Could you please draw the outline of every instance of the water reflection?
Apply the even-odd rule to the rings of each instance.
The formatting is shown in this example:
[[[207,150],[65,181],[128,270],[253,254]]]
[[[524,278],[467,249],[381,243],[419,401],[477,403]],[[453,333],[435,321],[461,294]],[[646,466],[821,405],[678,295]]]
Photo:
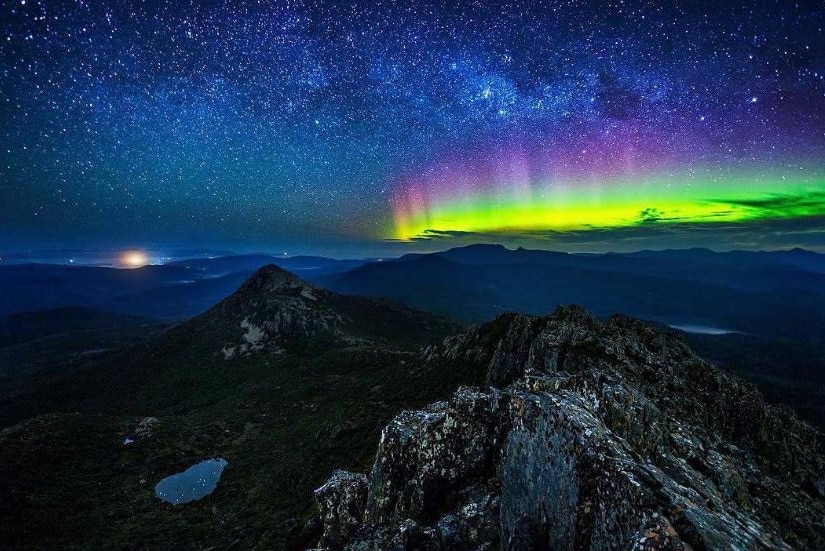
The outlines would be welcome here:
[[[201,499],[212,493],[216,488],[222,473],[228,463],[223,457],[205,460],[190,467],[184,471],[164,478],[155,487],[155,496],[166,502],[177,505]]]

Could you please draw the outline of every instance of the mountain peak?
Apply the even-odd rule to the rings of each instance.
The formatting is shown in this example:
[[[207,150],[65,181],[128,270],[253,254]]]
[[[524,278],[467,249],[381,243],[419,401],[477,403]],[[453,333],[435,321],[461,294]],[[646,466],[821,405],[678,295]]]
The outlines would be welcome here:
[[[188,330],[212,331],[211,340],[221,345],[217,352],[228,360],[236,357],[261,352],[279,354],[290,349],[303,349],[311,344],[322,346],[365,346],[389,338],[410,342],[418,344],[422,336],[428,343],[451,333],[458,327],[451,322],[383,300],[341,295],[309,283],[283,268],[270,264],[256,270],[237,291],[200,316],[188,322]]]
[[[281,292],[287,290],[293,290],[297,288],[304,287],[312,288],[312,285],[304,281],[292,273],[274,264],[267,264],[254,272],[244,284],[242,289],[253,290],[251,289],[262,290],[268,292]]]

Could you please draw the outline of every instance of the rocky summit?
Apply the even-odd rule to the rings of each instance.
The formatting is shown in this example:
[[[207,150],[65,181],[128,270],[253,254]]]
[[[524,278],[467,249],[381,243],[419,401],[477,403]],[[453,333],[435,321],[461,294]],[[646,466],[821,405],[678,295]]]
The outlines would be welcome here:
[[[822,434],[799,419],[790,409],[767,405],[755,387],[697,357],[678,334],[620,316],[601,323],[580,308],[562,308],[546,318],[507,314],[426,350],[426,361],[456,366],[474,365],[487,371],[487,388],[459,388],[450,398],[417,411],[402,411],[383,429],[373,467],[367,475],[338,471],[314,493],[322,529],[318,549],[389,550],[535,550],[586,549],[665,550],[825,549],[825,479]]]
[[[204,343],[222,343],[218,353],[226,360],[262,353],[272,355],[319,345],[325,347],[370,346],[387,342],[396,343],[404,341],[414,344],[428,342],[433,331],[444,334],[457,330],[459,325],[441,318],[423,313],[385,299],[341,295],[316,286],[275,265],[267,265],[256,271],[237,291],[205,313],[182,325],[179,331]]]

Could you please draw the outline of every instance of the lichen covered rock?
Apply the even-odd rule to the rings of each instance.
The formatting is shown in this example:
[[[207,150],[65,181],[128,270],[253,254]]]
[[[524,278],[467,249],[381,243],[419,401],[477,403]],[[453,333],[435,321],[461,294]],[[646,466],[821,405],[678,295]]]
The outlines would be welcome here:
[[[220,303],[217,308],[245,313],[234,329],[235,339],[221,348],[222,355],[227,360],[257,352],[266,351],[279,354],[286,348],[300,344],[319,335],[337,336],[345,318],[328,303],[331,292],[316,287],[273,265],[268,265],[256,271],[237,292],[226,300],[229,304]]]
[[[650,526],[643,529],[635,540],[631,551],[692,551],[690,546],[682,542],[675,530],[668,520],[663,517],[658,517],[653,520]]]
[[[819,432],[797,419],[790,410],[766,405],[754,387],[696,357],[678,335],[621,317],[601,324],[579,308],[569,308],[542,319],[508,314],[426,351],[427,360],[450,365],[470,363],[488,371],[488,390],[461,388],[448,400],[418,411],[400,413],[383,431],[373,468],[361,488],[368,488],[362,517],[340,529],[341,520],[328,512],[350,507],[350,493],[333,492],[318,506],[326,531],[321,544],[333,549],[436,549],[440,550],[621,549],[648,550],[825,548],[825,501],[819,488],[823,477],[823,438]]]
[[[366,475],[339,470],[334,472],[331,478],[322,486],[314,492],[316,504],[323,526],[322,543],[326,545],[337,546],[352,539],[357,532],[363,522],[368,490]]]

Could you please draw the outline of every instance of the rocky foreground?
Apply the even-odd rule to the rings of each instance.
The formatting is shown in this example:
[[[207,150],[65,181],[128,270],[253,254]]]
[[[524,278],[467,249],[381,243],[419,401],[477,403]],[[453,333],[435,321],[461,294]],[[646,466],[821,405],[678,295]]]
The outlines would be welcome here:
[[[680,550],[787,549],[825,549],[825,464],[822,434],[796,417],[790,409],[766,405],[755,387],[695,356],[678,335],[619,316],[601,324],[579,308],[567,308],[543,318],[506,314],[426,352],[429,361],[455,365],[475,364],[487,372],[487,389],[460,388],[448,401],[435,403],[422,410],[401,412],[383,431],[372,471],[367,475],[338,471],[314,493],[323,532],[317,547],[324,549],[391,550],[588,549]]]

